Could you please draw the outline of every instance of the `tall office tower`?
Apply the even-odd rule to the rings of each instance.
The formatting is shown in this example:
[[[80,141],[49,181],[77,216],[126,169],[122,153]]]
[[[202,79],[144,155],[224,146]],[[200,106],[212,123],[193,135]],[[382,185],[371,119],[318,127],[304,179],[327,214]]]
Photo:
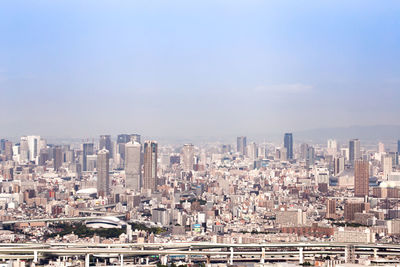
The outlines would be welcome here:
[[[182,164],[183,171],[188,172],[192,171],[193,170],[194,162],[194,146],[191,144],[185,144],[182,149],[181,156],[182,162],[181,160]]]
[[[400,140],[398,140],[397,145],[397,151],[400,155]]]
[[[264,143],[262,146],[261,144],[258,148],[258,157],[262,159],[265,159],[267,156],[267,147]]]
[[[246,155],[247,139],[245,136],[240,136],[242,137],[237,137],[237,152],[238,152],[243,155]]]
[[[38,165],[43,166],[44,166],[49,159],[50,159],[50,155],[49,150],[51,148],[44,148],[46,149],[41,149],[39,153],[39,156]]]
[[[157,142],[153,141],[145,141],[144,146],[144,166],[143,181],[143,185],[144,189],[147,189],[156,190],[157,180],[157,146],[158,148]]]
[[[355,161],[354,174],[354,195],[357,197],[361,197],[368,196],[369,194],[369,162],[365,160],[357,160]]]
[[[86,171],[88,170],[87,165],[87,156],[92,155],[93,155],[94,151],[94,147],[93,143],[84,143],[83,145],[82,162],[82,171]]]
[[[307,150],[306,161],[306,166],[309,167],[313,166],[315,163],[315,151],[314,147],[310,146],[309,146]]]
[[[126,184],[126,188],[139,192],[141,188],[141,144],[132,140],[125,145],[125,164]]]
[[[352,165],[354,165],[355,160],[357,160],[361,158],[360,142],[361,141],[357,139],[353,139],[349,141],[349,160]]]
[[[109,151],[105,149],[103,149],[98,152],[97,157],[97,186],[98,196],[100,196],[104,197],[108,195],[109,195],[110,191],[109,178]]]
[[[309,147],[309,145],[305,143],[302,143],[300,146],[300,156],[302,160],[306,160]]]
[[[334,199],[329,199],[327,200],[326,209],[326,218],[332,218],[332,219],[336,217],[336,200]]]
[[[345,163],[345,158],[343,157],[335,157],[334,160],[334,176],[336,176],[343,172],[344,171]]]
[[[385,156],[383,159],[383,178],[386,180],[388,180],[389,176],[392,172],[393,168],[393,161],[392,157],[388,156]]]
[[[384,153],[385,151],[385,147],[384,143],[380,142],[378,144],[378,153]]]
[[[254,161],[257,160],[258,156],[258,148],[256,143],[255,142],[251,142],[247,147],[247,154],[250,159],[250,160]]]
[[[22,163],[27,163],[29,160],[29,148],[28,139],[25,135],[23,138],[22,136],[20,141],[19,156],[19,162]]]
[[[55,146],[53,149],[53,158],[54,170],[59,170],[60,166],[61,167],[64,160],[63,159],[63,152],[61,146]]]
[[[392,165],[396,166],[399,165],[399,153],[397,152],[389,152],[387,155],[387,156],[392,158]]]
[[[110,135],[100,135],[99,145],[99,149],[105,149],[109,151],[110,158],[112,158],[113,153],[111,137]]]
[[[292,160],[293,158],[293,137],[292,133],[285,133],[284,138],[284,147],[286,148],[287,152],[287,158],[288,160]]]
[[[27,136],[28,145],[29,149],[29,160],[31,161],[35,161],[37,157],[40,150],[39,151],[39,146],[40,136]]]
[[[12,148],[13,146],[11,141],[5,141],[4,146],[4,154],[6,158],[6,160],[12,160],[13,156],[13,150]]]
[[[0,152],[4,151],[5,149],[5,142],[8,140],[4,139],[1,139],[0,142]]]
[[[141,135],[137,134],[131,134],[130,137],[130,141],[134,141],[140,143],[141,143]]]
[[[332,156],[336,155],[338,149],[337,142],[337,141],[333,139],[329,139],[327,142],[327,153],[330,155],[334,155]]]
[[[131,135],[127,134],[121,134],[117,136],[117,148],[121,158],[121,164],[122,166],[125,159],[125,144],[131,141]]]

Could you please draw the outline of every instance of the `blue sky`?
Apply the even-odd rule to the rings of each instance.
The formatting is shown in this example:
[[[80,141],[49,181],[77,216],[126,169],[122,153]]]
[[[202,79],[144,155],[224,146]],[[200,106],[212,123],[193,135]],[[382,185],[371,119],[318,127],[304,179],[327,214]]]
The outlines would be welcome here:
[[[253,134],[302,130],[314,128],[358,125],[399,124],[400,72],[400,1],[218,1],[154,1],[150,0],[142,1],[40,1],[3,1],[0,10],[0,92],[1,135],[8,136],[30,134],[65,137],[95,136],[102,133],[138,132],[150,136],[207,136]]]

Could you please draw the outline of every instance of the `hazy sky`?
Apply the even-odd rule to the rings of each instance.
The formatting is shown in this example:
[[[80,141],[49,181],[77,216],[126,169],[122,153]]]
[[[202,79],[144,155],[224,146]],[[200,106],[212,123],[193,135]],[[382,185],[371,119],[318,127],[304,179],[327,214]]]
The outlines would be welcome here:
[[[103,133],[137,132],[152,136],[204,136],[254,134],[337,126],[385,124],[400,124],[400,1],[266,1],[247,0],[205,1],[138,0],[82,1],[11,1],[2,1],[0,11],[0,136],[35,134],[47,136],[93,136]]]

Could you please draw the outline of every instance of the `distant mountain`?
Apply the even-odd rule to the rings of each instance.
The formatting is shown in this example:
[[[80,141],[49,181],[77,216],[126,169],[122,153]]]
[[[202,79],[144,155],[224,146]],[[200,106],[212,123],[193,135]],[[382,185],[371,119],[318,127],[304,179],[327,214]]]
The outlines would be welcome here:
[[[325,142],[329,139],[332,138],[342,142],[346,142],[350,139],[357,138],[363,141],[372,142],[382,141],[385,142],[394,142],[400,139],[400,125],[375,125],[373,126],[355,126],[347,127],[325,128],[314,129],[302,131],[294,132],[294,138],[298,140],[307,141],[311,141],[315,143],[320,143]]]

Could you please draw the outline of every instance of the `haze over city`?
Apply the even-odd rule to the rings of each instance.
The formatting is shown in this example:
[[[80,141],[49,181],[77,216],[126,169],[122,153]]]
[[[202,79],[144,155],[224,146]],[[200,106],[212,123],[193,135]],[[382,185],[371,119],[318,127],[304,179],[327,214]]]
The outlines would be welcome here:
[[[4,1],[0,10],[0,88],[3,101],[0,107],[3,134],[10,137],[32,133],[57,137],[76,137],[97,136],[104,132],[115,134],[128,131],[138,131],[149,136],[187,137],[196,136],[233,136],[237,134],[257,135],[322,128],[374,125],[400,125],[398,120],[400,91],[400,32],[399,18],[400,4],[396,1],[377,2],[373,1],[306,1],[253,1]]]

